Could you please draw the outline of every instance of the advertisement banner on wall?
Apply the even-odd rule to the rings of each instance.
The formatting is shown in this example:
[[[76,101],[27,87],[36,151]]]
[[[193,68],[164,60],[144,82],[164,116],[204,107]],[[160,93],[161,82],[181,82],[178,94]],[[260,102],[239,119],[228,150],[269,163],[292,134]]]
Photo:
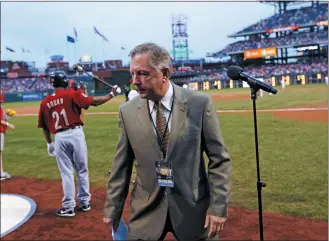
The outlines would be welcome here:
[[[8,73],[7,74],[7,78],[17,78],[18,77],[18,73],[16,72],[10,72]]]
[[[294,26],[290,26],[279,28],[275,28],[266,30],[267,33],[279,32],[286,31],[295,31],[299,29],[299,26],[297,25],[292,25]]]
[[[267,48],[253,49],[245,50],[244,53],[244,59],[254,59],[268,57],[272,56],[276,56],[277,54],[277,49],[274,47],[270,47],[272,48]]]
[[[22,96],[22,100],[25,101],[33,101],[42,100],[43,98],[43,93],[41,92],[37,93],[23,93]]]
[[[106,60],[104,61],[106,68],[122,68],[122,60]]]

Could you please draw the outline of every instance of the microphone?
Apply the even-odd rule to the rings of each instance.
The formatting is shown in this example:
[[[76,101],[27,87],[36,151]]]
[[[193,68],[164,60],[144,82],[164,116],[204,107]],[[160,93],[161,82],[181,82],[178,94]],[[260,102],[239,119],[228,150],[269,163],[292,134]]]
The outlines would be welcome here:
[[[76,64],[74,65],[73,65],[72,69],[76,71],[83,72],[84,71],[82,67]]]
[[[243,73],[243,69],[238,66],[235,66],[233,65],[228,68],[227,73],[228,77],[232,79],[233,80],[242,80],[247,82],[251,87],[264,90],[264,91],[274,94],[278,93],[276,92],[278,91],[271,86],[269,85],[268,84],[256,79],[256,78],[250,76],[244,72]]]

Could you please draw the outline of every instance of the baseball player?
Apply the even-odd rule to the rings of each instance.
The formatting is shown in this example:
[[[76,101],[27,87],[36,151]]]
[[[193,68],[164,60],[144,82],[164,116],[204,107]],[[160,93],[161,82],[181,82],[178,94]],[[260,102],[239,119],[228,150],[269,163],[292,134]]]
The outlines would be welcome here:
[[[49,156],[56,156],[57,164],[61,175],[63,192],[62,207],[61,209],[56,210],[56,215],[64,217],[70,217],[75,216],[75,206],[76,208],[75,195],[74,170],[77,172],[78,180],[78,192],[77,197],[79,204],[79,209],[86,212],[91,209],[90,203],[91,195],[89,189],[89,179],[88,170],[87,147],[83,127],[83,123],[80,117],[81,113],[81,109],[88,109],[90,105],[97,106],[105,103],[113,98],[121,91],[119,87],[114,86],[111,93],[104,96],[94,97],[88,96],[80,91],[73,91],[68,89],[68,82],[67,78],[63,73],[55,72],[50,77],[50,81],[54,88],[54,93],[48,96],[41,102],[40,107],[38,121],[38,127],[43,129],[44,136],[47,142],[47,148]],[[51,134],[54,134],[55,144],[51,138]]]
[[[132,83],[132,79],[130,79],[129,82],[129,86],[125,86],[125,93],[126,101],[127,103],[130,99],[131,100],[136,97],[139,96],[139,95],[134,86]]]
[[[281,80],[281,85],[282,89],[285,89],[285,84],[286,86],[285,80]]]
[[[131,100],[136,97],[140,95],[139,94],[135,89],[136,88],[134,88],[130,90],[127,97],[129,102],[129,100]]]
[[[8,179],[12,177],[9,173],[5,172],[4,173],[3,164],[2,153],[4,149],[4,139],[7,128],[8,127],[12,129],[15,129],[15,126],[7,121],[5,115],[6,117],[4,110],[2,106],[0,108],[1,123],[0,124],[0,155],[1,173],[1,180],[3,180]],[[3,103],[4,101],[4,94],[2,93],[0,93],[0,103]]]
[[[129,100],[128,96],[130,91],[130,90],[129,86],[124,86],[124,92],[126,100],[124,101],[128,102]]]

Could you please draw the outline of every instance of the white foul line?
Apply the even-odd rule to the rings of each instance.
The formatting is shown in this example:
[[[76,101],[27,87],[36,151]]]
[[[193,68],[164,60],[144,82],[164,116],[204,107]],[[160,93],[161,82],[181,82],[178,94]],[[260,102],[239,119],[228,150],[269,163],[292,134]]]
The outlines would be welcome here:
[[[328,108],[324,107],[320,107],[322,108],[296,108],[276,109],[260,109],[256,111],[258,112],[290,112],[309,111],[315,111],[328,110]],[[215,112],[220,113],[250,113],[254,110],[218,110]],[[117,112],[92,112],[88,113],[84,113],[87,115],[116,115],[119,113]],[[19,117],[34,116],[38,116],[38,113],[28,113],[26,114],[16,114],[15,116]]]

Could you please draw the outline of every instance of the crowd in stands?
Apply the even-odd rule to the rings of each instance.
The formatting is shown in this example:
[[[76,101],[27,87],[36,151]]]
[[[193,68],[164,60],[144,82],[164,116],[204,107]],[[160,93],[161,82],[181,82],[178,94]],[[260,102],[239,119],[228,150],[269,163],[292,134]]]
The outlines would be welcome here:
[[[291,46],[295,46],[299,45],[310,44],[323,43],[328,42],[328,34],[327,30],[322,32],[308,32],[304,33],[302,32],[298,34],[292,34],[277,38],[264,38],[257,41],[252,40],[244,41],[240,41],[230,44],[223,49],[217,54],[225,54],[233,52],[241,52],[245,50],[251,49],[262,48],[272,47]]]
[[[225,72],[214,72],[208,75],[204,74],[202,74],[192,77],[181,78],[180,80],[186,83],[192,82],[196,82],[213,81],[224,80],[228,79],[228,78]]]
[[[266,19],[264,19],[240,31],[235,34],[263,32],[272,29],[279,28],[297,26],[295,25],[315,24],[321,21],[328,21],[328,3],[322,3],[313,7],[302,7],[298,9],[287,10],[284,14],[276,14]],[[328,43],[328,30],[324,31],[305,33],[302,32],[296,33],[292,31],[290,35],[277,38],[265,38],[261,39],[260,36],[252,35],[249,40],[239,41],[228,45],[222,50],[209,55],[212,57],[219,58],[226,58],[230,52],[241,52],[248,49],[264,48],[269,47],[279,47],[284,46],[323,43]]]
[[[27,78],[19,79],[13,78],[9,78],[7,79],[1,79],[1,88],[4,92],[8,93],[27,92],[37,92],[46,91],[50,89],[53,89],[52,85],[49,83],[48,79],[44,78]]]
[[[253,67],[245,68],[245,71],[249,74],[256,77],[268,77],[277,75],[296,74],[308,73],[313,72],[317,73],[319,72],[324,73],[328,73],[328,62],[326,61],[323,61],[319,62],[305,63],[278,65],[278,64],[262,66],[263,67]]]
[[[216,71],[216,69],[201,69],[195,70],[195,69],[191,71],[173,71],[172,76],[178,77],[181,76],[189,75],[189,74],[193,75],[197,74],[201,75],[203,74],[208,75]]]
[[[264,77],[262,78],[270,77],[278,75],[301,74],[305,74],[314,72],[315,73],[328,73],[328,64],[327,59],[323,61],[315,61],[311,63],[306,63],[308,62],[303,63],[285,64],[278,64],[266,65],[262,66],[248,67],[244,68],[244,71],[250,75],[259,78]],[[192,77],[188,77],[182,78],[178,79],[186,83],[191,82],[213,81],[218,80],[225,81],[229,79],[226,73],[226,69],[219,70],[215,70],[203,71],[196,71],[188,73],[196,75]]]
[[[328,4],[324,3],[319,5],[318,7],[304,7],[302,8],[289,10],[282,14],[276,14],[270,17],[271,18],[264,19],[238,32],[237,34],[254,32],[263,31],[274,28],[278,28],[297,25],[311,24],[315,24],[320,21],[328,20]]]
[[[45,92],[51,90],[53,90],[53,86],[49,83],[49,79],[47,78],[43,78],[39,77],[37,78],[4,78],[0,79],[1,89],[2,90],[7,93],[29,92]],[[82,83],[87,83],[91,78],[88,76],[73,76],[75,77],[71,77],[76,80],[74,81],[77,83],[84,82]]]

